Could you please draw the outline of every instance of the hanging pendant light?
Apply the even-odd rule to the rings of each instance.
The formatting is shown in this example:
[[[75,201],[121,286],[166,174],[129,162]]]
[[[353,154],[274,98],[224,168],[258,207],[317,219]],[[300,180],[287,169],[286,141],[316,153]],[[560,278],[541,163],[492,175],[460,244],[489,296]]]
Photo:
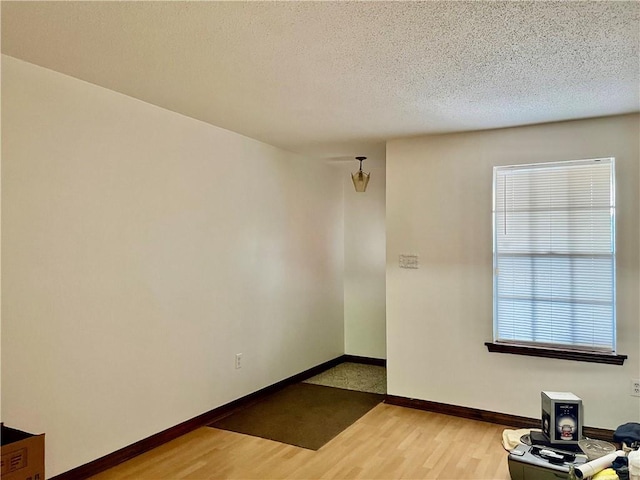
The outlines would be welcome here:
[[[360,163],[359,171],[351,174],[352,179],[356,192],[365,192],[370,178],[370,173],[363,172],[362,167],[362,161],[368,157],[355,157]]]

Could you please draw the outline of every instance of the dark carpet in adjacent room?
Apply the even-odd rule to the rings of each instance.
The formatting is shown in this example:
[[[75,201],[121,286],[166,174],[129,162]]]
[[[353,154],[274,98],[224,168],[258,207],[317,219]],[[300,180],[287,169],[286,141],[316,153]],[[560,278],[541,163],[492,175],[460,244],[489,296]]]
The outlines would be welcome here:
[[[384,395],[349,390],[304,383],[299,383],[287,387],[267,397],[260,401],[214,423],[208,426],[277,441],[313,450],[317,450],[383,400]]]

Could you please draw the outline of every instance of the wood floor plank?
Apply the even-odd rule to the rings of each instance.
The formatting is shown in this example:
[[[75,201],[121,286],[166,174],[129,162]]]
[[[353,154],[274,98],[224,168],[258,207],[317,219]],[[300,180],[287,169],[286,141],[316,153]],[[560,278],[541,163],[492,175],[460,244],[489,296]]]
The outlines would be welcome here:
[[[263,480],[268,479],[357,479],[508,480],[507,455],[501,444],[502,431],[508,427],[386,404],[380,404],[317,451],[309,450],[256,437],[205,427],[198,429],[175,440],[93,477],[94,480],[225,479]]]

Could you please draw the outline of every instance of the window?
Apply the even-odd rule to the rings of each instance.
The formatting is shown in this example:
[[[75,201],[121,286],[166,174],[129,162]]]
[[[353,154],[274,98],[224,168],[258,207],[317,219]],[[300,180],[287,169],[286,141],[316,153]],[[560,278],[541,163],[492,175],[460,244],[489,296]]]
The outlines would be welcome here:
[[[614,158],[597,159],[500,167],[494,167],[493,225],[494,231],[494,343],[611,354],[615,352],[615,213]]]

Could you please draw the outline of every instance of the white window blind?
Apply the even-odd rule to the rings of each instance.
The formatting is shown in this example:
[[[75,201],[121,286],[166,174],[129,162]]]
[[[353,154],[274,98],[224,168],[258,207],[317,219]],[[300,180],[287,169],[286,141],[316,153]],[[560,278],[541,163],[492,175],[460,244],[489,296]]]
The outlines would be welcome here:
[[[576,349],[586,351],[615,352],[615,219],[614,158],[597,159],[494,168],[494,342]]]

